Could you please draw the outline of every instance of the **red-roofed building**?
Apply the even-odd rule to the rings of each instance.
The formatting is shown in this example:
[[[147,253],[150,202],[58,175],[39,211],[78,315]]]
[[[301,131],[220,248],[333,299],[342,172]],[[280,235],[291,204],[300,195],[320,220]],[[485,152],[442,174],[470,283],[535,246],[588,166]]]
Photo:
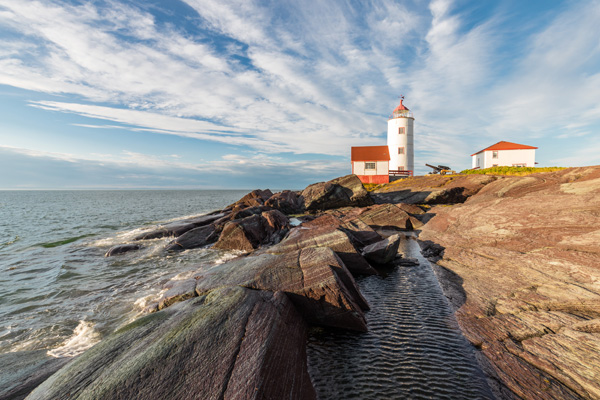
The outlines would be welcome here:
[[[536,147],[509,142],[501,141],[476,153],[472,154],[472,168],[488,168],[497,166],[535,167],[535,153]]]
[[[390,158],[388,146],[384,145],[385,146],[371,146],[351,147],[351,153],[352,173],[358,176],[362,183],[389,183],[389,164]]]

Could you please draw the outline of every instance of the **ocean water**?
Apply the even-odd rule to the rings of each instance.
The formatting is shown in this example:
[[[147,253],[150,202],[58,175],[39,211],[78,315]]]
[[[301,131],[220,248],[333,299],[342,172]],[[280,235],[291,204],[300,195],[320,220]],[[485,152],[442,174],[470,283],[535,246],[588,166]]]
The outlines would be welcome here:
[[[200,215],[221,208],[238,200],[248,191],[0,191],[0,354],[17,351],[46,349],[50,356],[73,356],[79,354],[119,327],[137,318],[147,304],[158,297],[164,284],[173,279],[185,279],[198,269],[209,268],[236,255],[209,249],[196,249],[174,254],[166,254],[161,250],[172,238],[156,239],[139,242],[144,246],[141,250],[112,257],[105,258],[104,254],[112,245],[132,242],[133,237],[162,223],[186,217]]]

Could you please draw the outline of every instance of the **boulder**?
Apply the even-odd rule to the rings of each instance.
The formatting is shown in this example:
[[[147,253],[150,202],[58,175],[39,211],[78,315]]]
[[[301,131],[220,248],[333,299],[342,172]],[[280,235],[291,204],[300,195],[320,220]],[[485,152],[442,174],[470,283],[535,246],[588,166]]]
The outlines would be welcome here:
[[[361,180],[355,175],[348,175],[326,182],[322,182],[311,185],[304,189],[301,194],[305,209],[310,211],[321,210],[350,206],[366,206],[374,204],[368,193],[363,186]]]
[[[114,332],[53,375],[30,394],[31,400],[77,397],[83,399],[125,399],[240,398],[258,399],[263,398],[316,399],[306,365],[306,325],[285,295],[236,287],[212,291],[207,295],[185,301],[144,317]]]
[[[387,264],[394,260],[394,259],[398,254],[398,250],[401,238],[397,233],[387,238],[364,248],[362,254],[365,258],[377,264]]]
[[[339,328],[366,331],[366,324],[362,310],[368,308],[368,304],[359,291],[354,280],[344,264],[330,248],[307,248],[280,254],[271,254],[265,253],[236,259],[216,267],[204,274],[197,277],[198,282],[196,288],[197,294],[202,295],[216,288],[226,287],[237,285],[257,290],[274,292],[281,291],[287,294],[299,311],[309,323]]]
[[[310,221],[304,222],[301,226],[306,228],[323,227],[334,227],[339,229],[346,233],[351,238],[353,242],[361,247],[380,241],[383,238],[378,234],[368,225],[357,218],[352,219],[349,221],[343,221],[337,216],[330,214],[324,214]]]
[[[253,215],[242,219],[226,223],[220,236],[213,248],[224,250],[238,250],[248,252],[252,251],[259,246],[264,239],[268,236],[263,223],[264,220],[261,215]]]
[[[287,190],[276,193],[267,200],[263,205],[268,206],[278,210],[285,214],[292,214],[300,212],[302,208],[301,200],[296,192]]]
[[[280,243],[269,248],[265,251],[272,254],[280,254],[305,248],[320,247],[329,247],[339,256],[349,271],[356,275],[373,275],[378,273],[357,251],[347,234],[340,230],[333,227],[326,226],[314,228],[307,228],[302,226],[291,229],[289,233]]]
[[[108,257],[132,251],[138,250],[142,248],[142,246],[138,244],[120,244],[122,245],[117,245],[112,247],[105,253],[105,257]]]
[[[177,251],[202,247],[215,242],[218,238],[219,233],[215,225],[211,224],[211,225],[204,226],[192,229],[169,243],[165,248],[166,251]]]
[[[256,189],[242,197],[241,199],[234,203],[228,206],[227,208],[235,208],[236,206],[251,207],[261,206],[274,194],[268,189],[264,190]]]

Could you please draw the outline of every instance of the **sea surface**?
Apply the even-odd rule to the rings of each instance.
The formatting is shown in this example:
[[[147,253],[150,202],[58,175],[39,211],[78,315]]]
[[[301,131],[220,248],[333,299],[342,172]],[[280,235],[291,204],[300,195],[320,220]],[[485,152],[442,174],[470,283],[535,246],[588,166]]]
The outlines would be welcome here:
[[[162,286],[170,280],[187,278],[195,271],[209,268],[236,255],[209,249],[196,249],[174,254],[164,254],[161,249],[172,239],[167,238],[142,241],[144,248],[138,251],[107,258],[103,255],[113,245],[131,242],[133,237],[162,223],[187,217],[201,215],[235,202],[249,191],[174,191],[163,190],[159,191],[0,191],[0,354],[17,351],[46,349],[51,356],[73,356],[82,352],[119,327],[137,318],[148,303],[159,296]]]

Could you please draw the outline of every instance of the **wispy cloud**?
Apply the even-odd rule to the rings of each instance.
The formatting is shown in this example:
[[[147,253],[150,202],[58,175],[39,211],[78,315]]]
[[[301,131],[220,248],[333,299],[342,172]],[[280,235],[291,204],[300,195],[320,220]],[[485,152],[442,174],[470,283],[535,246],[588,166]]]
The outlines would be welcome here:
[[[55,0],[3,0],[0,6],[0,28],[9,33],[0,44],[0,84],[56,95],[73,95],[62,101],[32,101],[31,105],[48,111],[71,113],[100,121],[77,124],[83,128],[109,127],[179,136],[243,147],[272,155],[259,160],[263,165],[279,153],[348,155],[350,145],[384,144],[387,117],[402,92],[416,115],[416,149],[421,161],[469,166],[468,154],[500,139],[530,143],[549,138],[587,138],[600,124],[600,44],[600,2],[575,2],[544,16],[549,23],[525,33],[514,42],[510,14],[500,9],[479,20],[453,0],[433,0],[428,3],[381,0],[365,3],[279,1],[275,2],[198,0],[184,0],[197,14],[183,26],[164,22],[149,10],[117,1],[72,3]]]

